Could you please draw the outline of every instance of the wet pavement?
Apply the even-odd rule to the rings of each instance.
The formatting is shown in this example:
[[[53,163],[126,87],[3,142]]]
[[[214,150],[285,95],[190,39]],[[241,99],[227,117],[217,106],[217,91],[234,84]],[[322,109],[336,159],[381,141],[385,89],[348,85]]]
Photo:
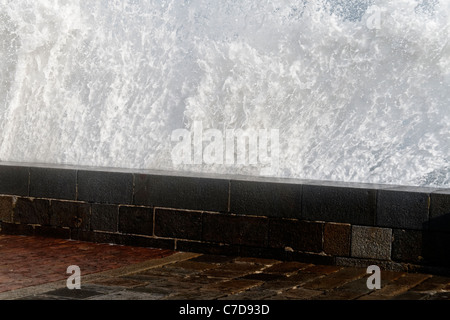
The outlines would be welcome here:
[[[297,262],[285,262],[267,259],[206,255],[158,249],[134,247],[35,237],[0,235],[0,300],[450,300],[450,277],[427,274],[381,271],[381,290],[368,289],[367,280],[370,275],[365,268],[355,268],[319,265]],[[81,289],[67,289],[67,279],[72,275],[66,271],[69,266],[79,266],[81,274],[80,281]]]

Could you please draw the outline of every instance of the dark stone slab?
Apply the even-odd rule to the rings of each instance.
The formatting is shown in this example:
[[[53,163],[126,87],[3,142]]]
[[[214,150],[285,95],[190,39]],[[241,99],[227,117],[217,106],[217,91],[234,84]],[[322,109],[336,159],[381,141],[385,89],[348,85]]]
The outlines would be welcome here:
[[[138,207],[132,206],[119,206],[119,232],[132,234],[143,235],[153,235],[153,208]]]
[[[13,197],[5,196],[0,196],[0,221],[7,222],[13,222]]]
[[[148,205],[158,207],[162,207],[210,211],[228,212],[228,202],[229,182],[228,180],[173,176],[166,176],[135,174],[135,181],[134,204],[139,205]]]
[[[38,168],[30,167],[30,186],[29,193],[31,197],[61,199],[76,200],[76,184],[77,174],[76,170],[59,169],[49,168]]]
[[[202,236],[202,212],[186,211],[163,209],[155,209],[155,236],[174,238],[194,240],[201,240]]]
[[[428,192],[424,189],[411,187],[400,187],[392,189],[379,190],[378,194],[377,209],[377,226],[402,229],[409,229],[422,230],[426,225],[429,216],[430,192]]]
[[[221,243],[263,247],[267,245],[268,221],[266,218],[258,217],[252,217],[223,214],[205,213],[203,217],[203,239],[204,241]]]
[[[246,181],[236,181],[232,180],[230,183],[230,212],[236,214],[276,217],[296,218],[300,217],[301,209],[301,201],[302,185],[298,184],[274,183],[270,183]]]
[[[414,230],[395,229],[393,232],[392,255],[392,259],[395,261],[409,262],[414,263],[418,263],[423,262],[423,254],[422,250],[423,242],[422,231]]]
[[[450,189],[432,192],[431,195],[431,200],[430,211],[429,222],[428,226],[430,230],[437,231],[443,231],[450,232]]]
[[[375,224],[376,201],[377,190],[373,189],[357,188],[350,188],[338,186],[316,185],[303,185],[302,210],[302,218],[307,220],[318,221],[336,222],[371,226]]]
[[[351,224],[333,223],[325,223],[324,228],[324,252],[327,254],[344,257],[346,256],[350,256],[351,238]]]
[[[8,166],[0,165],[0,194],[5,194],[23,196],[28,196],[29,174],[29,167],[13,166]]]
[[[351,257],[372,259],[389,260],[391,259],[392,245],[392,229],[362,226],[352,226],[351,247]]]
[[[266,247],[268,243],[268,218],[250,217],[239,216],[239,244],[247,246],[257,246]]]
[[[118,228],[119,206],[115,205],[103,204],[92,204],[91,209],[90,230],[117,232]]]
[[[25,224],[29,224],[50,225],[50,201],[42,199],[18,198],[14,210],[14,222]]]
[[[87,230],[89,229],[90,217],[90,205],[86,203],[81,202],[67,201],[60,201],[52,200],[50,208],[50,225],[58,227],[66,227]]]
[[[93,171],[78,171],[77,183],[78,183],[78,200],[82,201],[98,203],[117,204],[131,204],[133,189],[133,175],[130,173]]]
[[[269,221],[269,247],[276,248],[282,248],[291,249],[295,251],[320,252],[323,250],[322,238],[323,236],[323,223],[317,222],[302,221],[294,219],[271,218]]]
[[[238,216],[232,215],[223,214],[205,213],[203,219],[203,231],[202,240],[204,241],[229,244],[234,244],[238,243],[239,233],[239,221]]]

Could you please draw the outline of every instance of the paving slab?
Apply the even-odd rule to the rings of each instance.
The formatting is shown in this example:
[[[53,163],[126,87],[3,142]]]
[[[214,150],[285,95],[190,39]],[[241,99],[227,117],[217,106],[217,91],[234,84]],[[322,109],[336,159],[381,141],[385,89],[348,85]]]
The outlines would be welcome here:
[[[268,259],[207,255],[158,249],[103,244],[37,237],[29,237],[0,235],[0,300],[202,300],[402,300],[450,300],[450,277],[417,273],[398,272],[381,270],[381,290],[368,289],[366,283],[369,276],[364,268],[290,262]],[[78,265],[81,270],[81,290],[71,290],[67,288],[67,280],[70,274],[66,273],[68,265]]]
[[[406,274],[389,283],[380,289],[372,292],[371,293],[360,298],[360,299],[365,300],[374,300],[389,299],[394,298],[405,293],[427,279],[431,277],[431,275],[421,274]]]

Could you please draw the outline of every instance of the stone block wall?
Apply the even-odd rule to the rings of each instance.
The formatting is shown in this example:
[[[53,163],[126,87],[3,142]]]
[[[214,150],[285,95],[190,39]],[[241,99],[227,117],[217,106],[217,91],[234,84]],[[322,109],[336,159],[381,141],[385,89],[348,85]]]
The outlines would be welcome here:
[[[133,172],[125,170],[69,167],[54,167],[18,164],[2,164],[0,168],[0,232],[6,234],[39,235],[89,241],[153,247],[216,254],[250,256],[302,261],[314,263],[362,266],[376,264],[386,269],[440,271],[450,269],[450,189],[444,189],[286,179],[197,175],[150,171]]]

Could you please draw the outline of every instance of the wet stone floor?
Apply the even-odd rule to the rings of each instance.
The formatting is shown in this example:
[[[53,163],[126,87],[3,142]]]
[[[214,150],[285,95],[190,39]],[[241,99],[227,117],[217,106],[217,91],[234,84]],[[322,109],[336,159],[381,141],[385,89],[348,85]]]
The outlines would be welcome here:
[[[174,252],[169,250],[131,247],[42,238],[0,235],[0,300],[152,300],[387,300],[450,300],[450,278],[436,275],[387,271],[381,271],[381,289],[375,290],[367,288],[368,275],[366,269],[335,266],[316,265],[298,262],[285,262],[267,259],[206,255],[191,253]],[[67,279],[71,276],[66,270],[69,265],[77,265],[81,270],[80,283],[81,289],[67,289]]]

